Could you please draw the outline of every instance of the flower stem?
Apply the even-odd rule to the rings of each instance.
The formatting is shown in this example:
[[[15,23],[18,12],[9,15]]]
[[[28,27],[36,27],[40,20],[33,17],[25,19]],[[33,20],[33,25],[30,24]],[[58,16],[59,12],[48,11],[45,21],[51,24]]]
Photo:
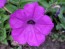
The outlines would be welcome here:
[[[5,6],[4,9],[5,10],[9,13],[11,14],[13,12],[9,11]]]

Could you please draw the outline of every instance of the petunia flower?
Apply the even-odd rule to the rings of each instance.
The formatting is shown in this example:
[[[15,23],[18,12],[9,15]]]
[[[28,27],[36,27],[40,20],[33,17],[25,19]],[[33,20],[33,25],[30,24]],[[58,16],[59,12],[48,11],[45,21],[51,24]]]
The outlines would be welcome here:
[[[10,26],[12,29],[12,34],[11,35],[14,41],[18,42],[18,43],[23,45],[24,44],[29,44],[31,46],[38,46],[43,43],[44,43],[45,39],[45,38],[49,33],[50,35],[50,32],[54,26],[54,25],[50,17],[49,16],[44,14],[45,13],[45,9],[36,2],[32,3],[29,3],[24,6],[24,9],[19,9],[15,11],[15,12],[10,15],[10,19],[9,24],[10,22]]]
[[[8,0],[0,0],[0,8],[3,8],[4,6],[7,1]]]

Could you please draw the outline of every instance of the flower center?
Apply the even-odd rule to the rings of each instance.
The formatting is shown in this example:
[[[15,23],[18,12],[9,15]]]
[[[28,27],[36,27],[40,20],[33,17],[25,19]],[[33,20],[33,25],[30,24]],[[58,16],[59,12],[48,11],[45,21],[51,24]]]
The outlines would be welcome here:
[[[26,24],[33,24],[34,26],[35,22],[36,21],[30,20],[26,22],[28,23]]]

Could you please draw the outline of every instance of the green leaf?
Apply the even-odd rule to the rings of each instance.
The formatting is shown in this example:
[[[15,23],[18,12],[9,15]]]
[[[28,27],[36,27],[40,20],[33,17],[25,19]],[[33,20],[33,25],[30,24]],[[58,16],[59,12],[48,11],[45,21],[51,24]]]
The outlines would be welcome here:
[[[64,18],[63,13],[64,9],[62,7],[59,15],[60,16],[58,16],[61,23],[60,25],[61,25],[64,30],[65,28],[65,16]]]
[[[65,35],[63,34],[61,34],[60,38],[59,36],[59,41],[64,42],[65,40]]]
[[[6,39],[5,38],[2,42],[2,44],[8,45],[8,43]]]
[[[63,28],[65,29],[65,25],[64,24],[60,24],[62,27]]]
[[[23,8],[26,3],[29,3],[27,2],[20,2],[20,7]]]
[[[64,9],[62,7],[60,10],[60,14],[57,16],[62,19],[63,17],[63,13]]]
[[[6,29],[4,27],[1,31],[0,29],[0,41],[4,40],[6,37]]]
[[[11,36],[8,36],[7,40],[11,40],[12,41],[13,40]]]
[[[15,3],[19,2],[19,0],[9,0],[9,2]]]
[[[17,8],[17,7],[11,4],[7,4],[6,7],[10,12],[14,12]]]
[[[48,8],[50,7],[50,4],[45,1],[41,1],[39,2],[43,7]]]
[[[65,0],[57,0],[57,1],[63,3],[61,2],[65,2]]]
[[[9,19],[9,15],[4,15],[2,16],[3,22]]]
[[[58,33],[54,34],[56,33],[52,34],[51,38],[52,37],[54,39],[58,39]]]
[[[5,29],[9,29],[10,27],[9,23],[7,23],[4,27]]]
[[[4,13],[6,11],[4,9],[0,9],[0,15]]]
[[[58,30],[62,29],[62,26],[58,23],[56,26],[56,30]]]
[[[21,0],[21,2],[30,2],[39,1],[41,0]]]
[[[3,23],[1,19],[0,22],[0,31],[3,26]]]
[[[59,19],[61,23],[60,26],[65,29],[65,17],[62,16],[64,15],[59,15]]]

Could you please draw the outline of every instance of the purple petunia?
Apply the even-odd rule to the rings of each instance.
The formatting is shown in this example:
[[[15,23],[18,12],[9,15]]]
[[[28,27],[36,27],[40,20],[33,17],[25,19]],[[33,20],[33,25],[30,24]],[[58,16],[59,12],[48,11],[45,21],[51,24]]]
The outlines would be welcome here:
[[[38,46],[44,42],[45,40],[45,36],[47,36],[50,32],[54,26],[54,24],[52,22],[51,18],[48,16],[43,13],[45,13],[45,9],[36,2],[32,3],[29,3],[24,6],[24,9],[19,9],[15,11],[15,12],[10,15],[10,19],[9,24],[10,22],[10,26],[12,29],[12,34],[11,35],[14,41],[16,41],[20,44],[22,44],[22,45],[27,43],[28,44],[31,46]]]
[[[3,8],[4,6],[7,1],[8,0],[0,0],[0,8]]]

